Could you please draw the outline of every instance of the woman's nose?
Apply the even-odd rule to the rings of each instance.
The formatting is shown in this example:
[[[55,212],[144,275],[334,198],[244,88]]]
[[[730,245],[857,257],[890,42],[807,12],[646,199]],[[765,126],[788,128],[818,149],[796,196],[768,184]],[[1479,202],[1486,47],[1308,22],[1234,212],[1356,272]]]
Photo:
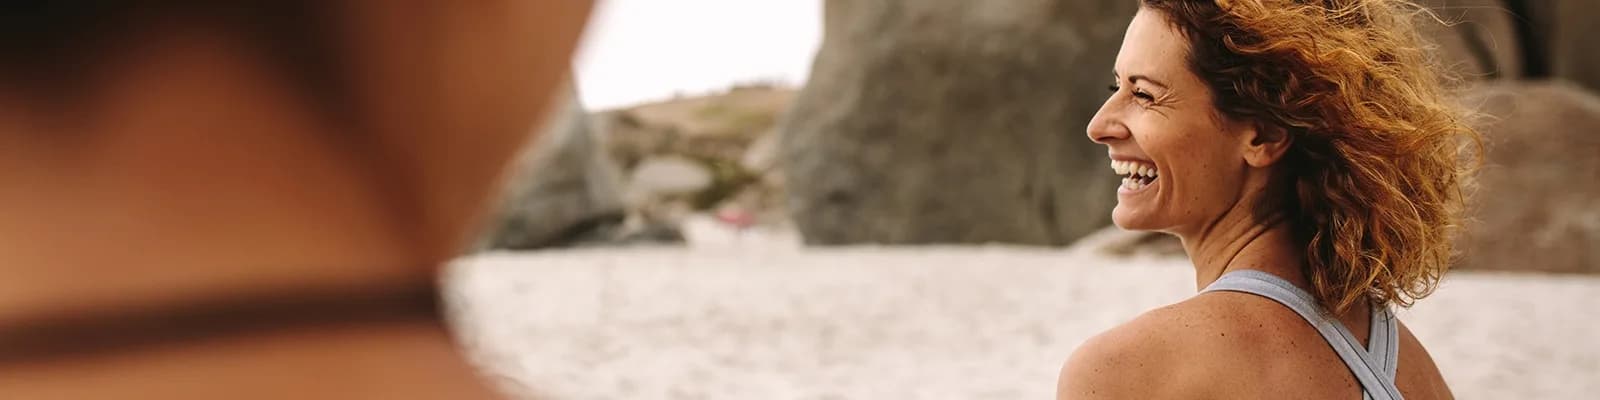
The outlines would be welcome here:
[[[1090,121],[1086,129],[1088,137],[1096,143],[1107,144],[1112,141],[1126,139],[1131,135],[1126,126],[1111,109],[1114,98],[1107,100]]]

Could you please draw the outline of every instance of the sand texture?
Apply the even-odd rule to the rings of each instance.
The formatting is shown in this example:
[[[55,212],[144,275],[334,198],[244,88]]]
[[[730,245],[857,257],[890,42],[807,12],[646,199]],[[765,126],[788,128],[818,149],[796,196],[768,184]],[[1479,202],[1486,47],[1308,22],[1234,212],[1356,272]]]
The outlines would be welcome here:
[[[1059,366],[1081,341],[1145,310],[1185,298],[1196,290],[1187,261],[1170,258],[1107,258],[1082,251],[987,247],[857,248],[824,250],[725,246],[692,248],[587,249],[542,253],[492,253],[462,260],[448,274],[448,293],[461,340],[490,375],[518,397],[562,399],[1052,399]],[[1432,353],[1459,399],[1593,399],[1600,390],[1600,278],[1568,276],[1452,273],[1437,294],[1400,315]]]

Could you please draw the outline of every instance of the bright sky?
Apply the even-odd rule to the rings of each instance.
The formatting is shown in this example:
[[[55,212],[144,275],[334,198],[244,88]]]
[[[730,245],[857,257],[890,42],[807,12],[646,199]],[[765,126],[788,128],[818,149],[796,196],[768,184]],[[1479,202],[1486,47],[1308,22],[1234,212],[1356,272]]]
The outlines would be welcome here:
[[[602,0],[597,7],[575,61],[577,83],[581,99],[589,109],[608,109],[672,97],[676,94],[696,94],[725,89],[733,84],[757,81],[798,85],[804,82],[821,36],[822,0]]]

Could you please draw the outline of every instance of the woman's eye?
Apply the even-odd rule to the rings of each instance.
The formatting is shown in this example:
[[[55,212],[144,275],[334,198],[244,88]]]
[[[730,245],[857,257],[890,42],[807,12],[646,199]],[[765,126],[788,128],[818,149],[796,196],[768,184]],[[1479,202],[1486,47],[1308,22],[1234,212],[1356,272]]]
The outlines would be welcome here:
[[[1148,92],[1135,88],[1132,92],[1133,97],[1140,103],[1145,104],[1154,103],[1154,96]],[[1119,84],[1114,83],[1106,87],[1108,91],[1114,94],[1120,92],[1121,88]]]

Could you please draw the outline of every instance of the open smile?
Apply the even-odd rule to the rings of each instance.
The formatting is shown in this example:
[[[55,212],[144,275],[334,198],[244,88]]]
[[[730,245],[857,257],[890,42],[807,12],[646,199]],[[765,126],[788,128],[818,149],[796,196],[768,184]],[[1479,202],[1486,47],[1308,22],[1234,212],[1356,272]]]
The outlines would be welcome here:
[[[1128,160],[1111,160],[1111,166],[1115,172],[1124,177],[1118,192],[1125,193],[1141,192],[1156,185],[1159,172],[1155,165],[1149,162]]]

